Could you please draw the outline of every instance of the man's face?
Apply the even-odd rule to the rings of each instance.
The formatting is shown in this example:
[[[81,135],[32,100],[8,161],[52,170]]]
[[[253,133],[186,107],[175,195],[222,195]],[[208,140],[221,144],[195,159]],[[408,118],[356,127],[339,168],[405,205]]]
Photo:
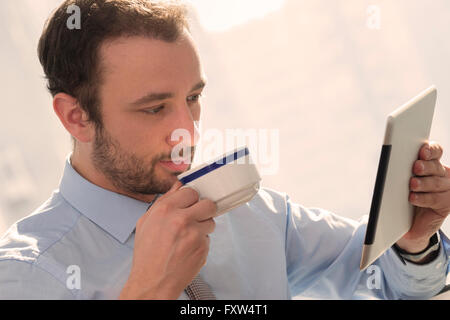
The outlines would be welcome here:
[[[176,180],[177,175],[189,169],[190,164],[175,165],[171,160],[172,149],[182,141],[171,141],[172,133],[178,129],[186,129],[193,139],[182,142],[194,150],[195,122],[200,120],[200,103],[199,99],[205,84],[200,62],[191,37],[185,33],[176,42],[171,43],[144,37],[134,37],[122,38],[103,44],[100,50],[103,78],[99,91],[103,127],[97,130],[91,153],[94,166],[104,174],[114,185],[117,189],[136,194],[166,193]]]

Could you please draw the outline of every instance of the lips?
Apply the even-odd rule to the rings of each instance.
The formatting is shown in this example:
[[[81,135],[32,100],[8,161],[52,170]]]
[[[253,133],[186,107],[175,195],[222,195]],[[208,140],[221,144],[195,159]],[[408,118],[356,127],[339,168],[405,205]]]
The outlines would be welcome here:
[[[187,164],[180,160],[177,165],[175,162],[171,161],[161,161],[159,162],[162,166],[170,171],[175,172],[183,172],[187,170],[189,168],[190,164]]]

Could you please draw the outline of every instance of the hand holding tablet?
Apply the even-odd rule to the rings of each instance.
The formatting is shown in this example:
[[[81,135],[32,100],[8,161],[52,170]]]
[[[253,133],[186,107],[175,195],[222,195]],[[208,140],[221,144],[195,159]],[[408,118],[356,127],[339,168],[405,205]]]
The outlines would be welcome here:
[[[414,218],[414,206],[409,202],[410,182],[412,175],[411,169],[418,158],[418,153],[422,146],[428,141],[432,123],[437,96],[436,87],[432,87],[398,109],[389,116],[375,186],[360,266],[361,270],[365,269],[407,233],[411,229]]]

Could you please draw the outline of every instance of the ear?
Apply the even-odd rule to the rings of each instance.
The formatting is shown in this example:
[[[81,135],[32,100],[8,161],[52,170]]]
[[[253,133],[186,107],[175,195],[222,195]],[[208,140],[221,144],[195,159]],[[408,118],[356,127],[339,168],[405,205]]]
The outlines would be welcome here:
[[[89,120],[87,113],[80,106],[77,99],[65,93],[57,93],[53,99],[53,107],[56,114],[67,131],[78,141],[85,143],[91,142],[95,135],[95,129],[93,124]]]

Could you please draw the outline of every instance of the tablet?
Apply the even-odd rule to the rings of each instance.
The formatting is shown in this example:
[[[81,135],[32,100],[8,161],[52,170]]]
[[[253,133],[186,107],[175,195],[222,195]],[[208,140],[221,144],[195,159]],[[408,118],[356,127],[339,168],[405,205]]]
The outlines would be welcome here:
[[[413,175],[412,170],[414,163],[419,157],[419,152],[424,143],[428,142],[432,123],[437,96],[437,91],[434,85],[389,115],[375,184],[360,265],[360,270],[364,270],[400,239],[411,228],[414,216],[414,206],[409,203],[410,180]]]

